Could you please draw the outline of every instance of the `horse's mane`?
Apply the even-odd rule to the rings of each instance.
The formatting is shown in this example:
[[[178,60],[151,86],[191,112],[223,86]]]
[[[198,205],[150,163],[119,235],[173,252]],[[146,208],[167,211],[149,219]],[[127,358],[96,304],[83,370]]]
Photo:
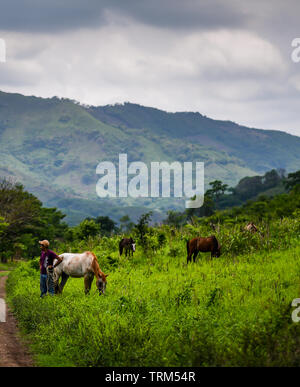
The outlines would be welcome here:
[[[102,278],[103,282],[106,282],[106,277],[109,275],[105,275],[101,270],[96,256],[92,251],[91,253],[90,251],[86,253],[88,253],[92,255],[94,259],[93,260],[92,264],[92,268],[95,274],[98,280],[100,276]]]

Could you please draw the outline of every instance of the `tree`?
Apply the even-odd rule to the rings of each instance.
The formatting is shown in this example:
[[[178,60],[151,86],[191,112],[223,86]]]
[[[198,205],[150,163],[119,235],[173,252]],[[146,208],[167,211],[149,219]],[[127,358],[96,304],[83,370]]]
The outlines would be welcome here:
[[[207,217],[213,215],[215,211],[215,203],[211,194],[208,190],[204,195],[204,199],[203,204],[200,208],[196,209],[195,215],[199,217]]]
[[[297,185],[300,184],[300,170],[298,171],[293,173],[289,173],[288,176],[287,180],[284,183],[286,189],[290,190]]]
[[[130,233],[134,226],[134,223],[131,221],[129,216],[128,215],[124,215],[124,216],[120,218],[120,228],[121,232],[126,233]]]
[[[100,233],[100,228],[99,224],[96,223],[95,220],[91,219],[84,219],[79,225],[75,227],[76,233],[77,238],[82,239],[88,239],[89,236],[94,237],[98,234]]]
[[[137,224],[135,225],[134,229],[136,232],[140,241],[144,246],[145,240],[145,236],[148,230],[148,225],[151,220],[152,215],[152,211],[149,212],[144,214],[143,213],[140,217]]]
[[[4,178],[0,182],[0,215],[4,220],[7,226],[0,236],[0,252],[2,261],[6,261],[9,255],[14,256],[14,245],[19,242],[21,235],[25,233],[33,233],[36,228],[42,225],[42,221],[40,215],[41,202],[35,197],[24,190],[22,185]]]
[[[218,207],[219,200],[222,195],[224,195],[225,191],[227,190],[228,186],[227,184],[223,184],[222,181],[218,180],[216,180],[214,181],[209,183],[209,184],[212,188],[208,190],[207,191],[206,193],[212,197],[216,204],[216,207]]]
[[[185,211],[187,218],[192,221],[192,220],[195,216],[200,217],[205,217],[213,215],[213,214],[215,210],[215,205],[214,201],[212,197],[212,194],[210,190],[207,190],[207,191],[204,195],[203,205],[199,208],[190,208]]]
[[[250,215],[252,219],[254,218],[260,221],[263,219],[269,217],[267,216],[268,212],[268,202],[263,200],[258,200],[250,205],[247,209],[247,211]]]
[[[165,224],[178,228],[183,225],[186,221],[187,220],[187,216],[186,213],[182,213],[177,211],[169,210],[167,213],[167,218],[162,222]]]
[[[99,216],[95,219],[95,223],[100,225],[100,233],[103,235],[109,236],[111,233],[117,230],[116,223],[117,222],[115,222],[107,216]]]
[[[235,194],[239,199],[243,200],[243,201],[256,196],[256,195],[264,190],[264,187],[262,183],[262,176],[254,176],[252,177],[246,177],[240,180],[236,187],[235,188]]]
[[[2,217],[0,217],[0,234],[4,232],[5,232],[5,231],[9,225],[9,224],[4,222],[4,218]]]
[[[274,168],[272,171],[266,172],[262,180],[263,181],[264,189],[267,189],[272,188],[276,186],[280,183],[281,179],[281,178],[278,173]]]
[[[43,239],[52,239],[59,236],[68,225],[60,223],[64,216],[61,212],[56,210],[55,208],[51,209],[43,208],[41,202],[33,195],[25,190],[21,184],[14,182],[10,179],[2,178],[0,181],[0,217],[3,218],[0,235],[0,253],[2,261],[6,261],[8,256],[13,257],[17,251],[26,251],[27,256],[33,256],[39,254],[38,240]],[[5,228],[3,225],[5,222]]]

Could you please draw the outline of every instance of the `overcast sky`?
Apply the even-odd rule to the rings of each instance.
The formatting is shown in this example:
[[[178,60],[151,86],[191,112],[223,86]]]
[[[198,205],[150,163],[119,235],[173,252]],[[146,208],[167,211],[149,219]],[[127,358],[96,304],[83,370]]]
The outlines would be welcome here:
[[[5,91],[47,97],[57,96],[71,98],[90,105],[105,105],[128,101],[169,111],[197,111],[212,118],[230,120],[252,127],[283,130],[300,136],[300,63],[292,62],[291,55],[294,49],[291,45],[294,38],[300,37],[300,0],[253,0],[249,2],[239,0],[84,0],[10,0],[0,1],[0,38],[6,42],[6,63],[0,63],[0,90]]]

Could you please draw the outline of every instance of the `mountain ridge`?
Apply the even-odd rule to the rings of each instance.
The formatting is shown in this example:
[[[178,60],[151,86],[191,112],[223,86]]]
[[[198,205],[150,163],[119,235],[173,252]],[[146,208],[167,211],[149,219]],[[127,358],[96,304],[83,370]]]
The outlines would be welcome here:
[[[0,92],[0,176],[11,176],[22,183],[26,189],[37,195],[47,205],[56,206],[67,213],[67,220],[77,221],[86,216],[108,215],[116,220],[128,212],[135,213],[135,216],[150,209],[161,215],[169,209],[183,209],[184,199],[172,198],[165,200],[159,198],[155,201],[150,198],[105,200],[97,197],[95,189],[97,180],[96,167],[100,161],[110,161],[117,164],[119,153],[127,153],[129,163],[133,161],[142,161],[147,164],[153,161],[203,161],[205,166],[205,183],[207,188],[209,181],[218,179],[229,185],[235,185],[244,176],[254,176],[275,168],[282,168],[289,172],[300,169],[300,138],[282,131],[249,128],[230,121],[214,120],[196,112],[181,112],[169,113],[159,109],[129,103],[101,106],[87,106],[66,98],[43,98],[13,93]]]

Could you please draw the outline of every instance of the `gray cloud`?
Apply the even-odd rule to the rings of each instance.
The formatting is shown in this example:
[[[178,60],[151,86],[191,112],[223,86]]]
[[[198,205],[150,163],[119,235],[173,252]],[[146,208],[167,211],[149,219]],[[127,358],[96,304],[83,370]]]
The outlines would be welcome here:
[[[47,1],[25,0],[21,2],[18,0],[2,1],[0,3],[0,29],[4,30],[25,31],[56,32],[83,27],[91,27],[106,25],[114,14],[145,24],[167,28],[202,29],[209,29],[227,27],[235,28],[244,24],[247,17],[244,11],[239,11],[234,1],[225,3],[220,0],[213,0],[206,2],[195,0],[88,0],[57,0]]]
[[[50,97],[54,95],[71,98],[93,105],[130,101],[171,111],[197,111],[217,119],[229,119],[249,126],[286,130],[300,135],[300,126],[298,110],[300,99],[300,65],[291,62],[291,40],[300,35],[298,19],[300,4],[295,0],[280,1],[254,0],[248,3],[237,0],[222,1],[218,0],[86,0],[43,1],[29,0],[4,2],[0,0],[0,38],[5,38],[7,45],[7,63],[0,65],[0,89],[32,95]]]
[[[60,32],[64,30],[72,29],[87,26],[96,26],[105,22],[102,4],[96,0],[89,0],[85,1],[77,0],[58,0],[48,1],[24,0],[21,2],[18,0],[9,0],[11,1],[0,0],[0,30],[31,32],[37,31],[44,32]]]
[[[232,28],[240,26],[244,24],[246,19],[246,15],[239,11],[234,5],[227,2],[225,6],[224,1],[214,0],[207,2],[196,0],[157,0],[147,1],[133,0],[121,1],[113,1],[109,3],[112,10],[116,12],[123,13],[145,24],[168,28],[203,29],[211,29],[228,27]]]

